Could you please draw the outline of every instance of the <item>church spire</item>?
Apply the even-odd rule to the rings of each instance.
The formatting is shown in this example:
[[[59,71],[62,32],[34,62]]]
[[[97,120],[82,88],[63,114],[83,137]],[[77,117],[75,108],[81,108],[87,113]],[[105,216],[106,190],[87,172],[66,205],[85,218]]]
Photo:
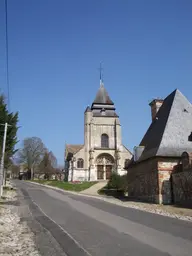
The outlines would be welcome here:
[[[100,116],[117,117],[117,115],[115,112],[115,107],[113,102],[109,96],[104,86],[103,80],[103,76],[102,69],[103,71],[102,64],[101,62],[100,64],[99,70],[100,80],[100,86],[95,98],[91,106],[91,110],[94,117],[94,115],[98,117]]]

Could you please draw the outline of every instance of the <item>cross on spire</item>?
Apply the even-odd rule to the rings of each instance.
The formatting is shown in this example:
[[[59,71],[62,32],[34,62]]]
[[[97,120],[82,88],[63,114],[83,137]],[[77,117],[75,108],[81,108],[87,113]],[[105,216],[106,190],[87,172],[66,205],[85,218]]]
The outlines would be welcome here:
[[[100,63],[99,71],[100,73],[100,87],[103,83],[103,75],[102,70],[103,72],[102,63]]]

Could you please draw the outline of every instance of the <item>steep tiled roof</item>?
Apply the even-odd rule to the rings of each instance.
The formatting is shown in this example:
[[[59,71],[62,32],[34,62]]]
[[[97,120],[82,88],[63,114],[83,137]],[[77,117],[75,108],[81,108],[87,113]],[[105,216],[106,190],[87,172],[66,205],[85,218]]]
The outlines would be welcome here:
[[[69,153],[75,154],[76,153],[81,149],[82,149],[84,145],[78,144],[79,145],[71,144],[67,144],[66,147],[66,152]]]
[[[103,84],[102,83],[98,91],[95,99],[93,103],[94,104],[108,104],[112,105],[114,104],[110,98]]]
[[[140,146],[146,146],[139,160],[143,160],[155,156],[181,156],[183,151],[192,151],[192,142],[188,138],[192,131],[192,106],[190,102],[186,98],[179,90],[175,90],[165,99],[156,116],[156,118],[151,124],[149,128],[141,141]]]

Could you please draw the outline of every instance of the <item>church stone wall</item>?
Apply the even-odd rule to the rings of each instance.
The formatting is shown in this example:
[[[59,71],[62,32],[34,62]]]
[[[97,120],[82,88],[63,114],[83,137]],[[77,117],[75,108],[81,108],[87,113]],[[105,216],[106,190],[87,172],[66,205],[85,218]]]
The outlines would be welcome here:
[[[73,181],[89,181],[89,172],[88,170],[80,169],[75,169],[74,167],[74,170],[70,169],[69,172],[68,180],[71,181],[71,178],[73,174]]]
[[[114,117],[108,117],[102,116],[104,117],[93,117],[93,123],[97,125],[99,124],[100,125],[113,125],[115,124],[115,120],[118,118]]]
[[[101,147],[101,135],[105,133],[109,136],[109,148],[115,148],[115,143],[114,130],[114,126],[108,125],[109,126],[105,125],[97,125],[96,127],[96,125],[92,128],[94,129],[93,133],[93,137],[92,138],[94,142],[94,144],[93,142],[94,147],[99,148]]]
[[[96,149],[94,154],[95,162],[96,164],[96,160],[99,155],[104,154],[110,154],[115,160],[115,150],[110,149],[106,150],[98,149],[97,151]]]
[[[121,154],[121,158],[120,163],[124,168],[125,164],[125,160],[127,159],[131,159],[132,157],[132,153],[122,145],[120,147]]]
[[[109,147],[111,148],[115,148],[115,128],[114,130],[115,124],[115,119],[117,118],[107,117],[94,117],[93,120],[91,127],[91,137],[92,143],[91,141],[92,146],[97,148],[101,147],[101,135],[105,133],[109,136]]]

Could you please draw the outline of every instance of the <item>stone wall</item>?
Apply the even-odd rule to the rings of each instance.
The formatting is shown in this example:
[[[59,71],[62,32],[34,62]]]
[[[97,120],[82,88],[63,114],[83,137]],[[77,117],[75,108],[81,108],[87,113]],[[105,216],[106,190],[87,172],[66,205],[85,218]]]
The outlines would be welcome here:
[[[107,117],[107,119],[104,115],[103,117],[93,117],[92,120],[90,127],[90,133],[91,135],[90,140],[91,148],[100,148],[101,146],[101,135],[105,133],[106,134],[108,135],[110,139],[109,142],[109,148],[115,148],[115,140],[117,140],[117,145],[118,149],[120,147],[122,143],[121,132],[121,127],[120,125],[115,125],[115,121],[115,119],[118,124],[119,122],[119,118],[113,117]],[[117,138],[115,138],[115,126],[116,126],[116,132]]]
[[[176,204],[180,204],[180,205],[192,207],[192,169],[188,170],[186,170],[182,172],[172,174],[173,193],[174,199],[174,203]]]
[[[161,204],[171,204],[173,200],[172,199],[172,191],[171,178],[171,174],[174,168],[178,163],[178,159],[172,158],[165,158],[158,157],[140,162],[136,163],[130,168],[128,168],[128,192],[130,197],[144,201]]]
[[[72,170],[70,168],[69,173],[68,180],[71,181],[72,175],[73,173],[73,181],[88,181],[89,179],[89,172],[88,170],[80,169],[76,169],[78,170],[74,169],[72,174]]]
[[[137,199],[142,201],[146,201],[154,203],[158,203],[159,197],[158,178],[157,163],[157,159],[152,159],[144,161],[143,161],[134,165],[130,168],[128,168],[128,196],[131,198]]]

